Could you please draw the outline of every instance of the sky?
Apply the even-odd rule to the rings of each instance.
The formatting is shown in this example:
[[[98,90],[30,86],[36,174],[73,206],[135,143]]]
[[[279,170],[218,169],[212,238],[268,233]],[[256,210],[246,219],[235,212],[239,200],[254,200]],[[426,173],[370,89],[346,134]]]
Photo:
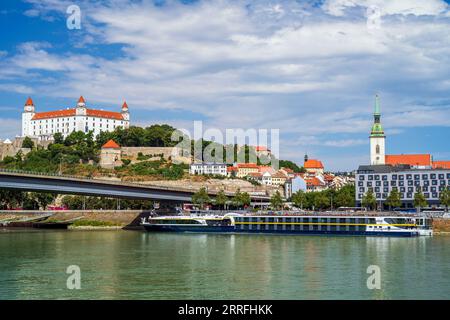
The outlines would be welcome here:
[[[119,111],[123,101],[128,101],[132,125],[146,126],[157,123],[168,123],[178,128],[193,129],[193,121],[203,121],[204,128],[280,129],[280,157],[302,163],[306,152],[310,158],[321,159],[328,171],[353,170],[369,161],[369,133],[371,125],[375,93],[380,95],[382,121],[386,134],[386,153],[432,153],[434,160],[450,160],[450,5],[444,0],[303,0],[208,0],[79,0],[1,0],[0,8],[0,138],[12,138],[21,132],[21,113],[27,97],[31,96],[38,112],[73,107],[81,94],[85,97],[88,107]],[[67,7],[77,5],[81,12],[80,29],[69,29]]]

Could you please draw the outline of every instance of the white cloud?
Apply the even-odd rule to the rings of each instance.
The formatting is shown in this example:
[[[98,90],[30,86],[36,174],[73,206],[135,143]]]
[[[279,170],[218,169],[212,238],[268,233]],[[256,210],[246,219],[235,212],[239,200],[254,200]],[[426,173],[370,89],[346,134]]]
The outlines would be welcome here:
[[[221,128],[279,128],[285,137],[286,146],[338,146],[350,148],[363,143],[371,124],[372,97],[375,92],[381,92],[384,125],[398,133],[403,127],[438,125],[448,126],[449,111],[448,105],[438,109],[430,106],[448,96],[450,61],[449,19],[444,16],[448,6],[438,0],[422,1],[328,1],[320,8],[311,8],[294,1],[263,1],[259,2],[215,0],[184,5],[176,1],[161,7],[154,7],[150,1],[136,2],[125,1],[93,2],[79,1],[82,12],[82,32],[68,32],[73,49],[61,52],[57,43],[23,43],[16,54],[0,61],[1,86],[25,93],[33,90],[45,96],[75,98],[81,93],[95,104],[117,104],[125,98],[133,110],[148,111],[149,119],[140,118],[140,124],[158,118],[189,127],[189,122],[178,115],[173,119],[162,113],[175,110],[200,116],[210,126]],[[28,0],[39,13],[39,17],[53,15],[57,12],[63,16],[70,1]],[[373,32],[367,28],[364,9],[357,12],[358,7],[365,8],[373,4],[382,6],[384,18],[380,30]],[[110,45],[122,47],[107,59],[101,49],[111,50]],[[329,134],[347,134],[346,139],[324,139]],[[21,88],[16,86],[23,79],[32,79]],[[391,17],[398,13],[402,18]]]
[[[0,139],[3,139],[15,137],[16,135],[20,134],[21,126],[21,121],[11,118],[0,118]]]
[[[326,13],[336,16],[341,16],[345,15],[345,10],[349,8],[360,7],[368,8],[372,7],[379,8],[381,15],[393,15],[397,14],[404,15],[414,15],[418,16],[423,15],[438,15],[445,12],[448,13],[448,5],[442,0],[364,0],[326,0],[322,7]]]

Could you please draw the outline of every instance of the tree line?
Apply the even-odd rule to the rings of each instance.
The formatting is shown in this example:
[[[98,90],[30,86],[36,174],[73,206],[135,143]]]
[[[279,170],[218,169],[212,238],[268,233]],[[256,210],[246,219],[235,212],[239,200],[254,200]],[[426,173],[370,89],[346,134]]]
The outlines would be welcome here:
[[[402,206],[402,202],[400,193],[397,189],[393,189],[388,195],[384,203],[389,209],[397,208]],[[362,206],[372,210],[377,208],[377,203],[375,195],[372,189],[369,189],[363,196],[361,203]],[[414,194],[413,203],[415,208],[423,208],[428,206],[428,203],[424,195],[420,189],[419,191]],[[446,207],[447,210],[450,205],[450,190],[447,189],[440,192],[439,201],[440,199],[440,204]]]

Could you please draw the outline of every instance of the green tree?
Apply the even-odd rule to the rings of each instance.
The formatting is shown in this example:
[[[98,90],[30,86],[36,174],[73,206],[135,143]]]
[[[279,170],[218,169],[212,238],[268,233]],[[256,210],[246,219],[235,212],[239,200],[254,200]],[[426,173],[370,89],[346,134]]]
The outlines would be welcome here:
[[[334,201],[336,207],[354,207],[355,205],[355,188],[353,184],[348,184],[350,185],[346,185],[338,190],[337,191],[335,196],[333,199],[333,203]]]
[[[306,169],[303,167],[298,166],[297,164],[289,160],[279,160],[279,167],[282,168],[288,168],[292,169],[295,173],[302,173],[306,172]]]
[[[57,144],[63,144],[64,142],[64,138],[62,134],[63,133],[58,132],[53,135],[54,143]]]
[[[314,199],[314,205],[315,209],[322,209],[329,208],[330,206],[330,200],[326,195],[326,194],[322,192],[318,192],[320,193],[317,193]]]
[[[450,189],[444,189],[440,194],[440,204],[445,206],[446,210],[447,212],[448,210],[448,206],[450,206]]]
[[[367,208],[374,209],[376,206],[376,199],[375,197],[372,189],[369,189],[363,197],[362,200],[362,206]]]
[[[299,190],[293,194],[291,199],[297,208],[299,208],[303,209],[304,206],[306,206],[307,201],[305,192],[301,190]]]
[[[30,196],[35,199],[35,200],[44,211],[50,203],[51,204],[56,198],[56,194],[48,193],[31,193]]]
[[[388,205],[390,210],[391,210],[392,207],[400,207],[401,205],[401,199],[400,194],[397,189],[393,189],[388,196],[385,203]]]
[[[232,203],[235,207],[239,208],[250,205],[251,201],[250,196],[247,192],[240,192],[240,189],[237,189],[232,199]]]
[[[427,202],[425,197],[421,190],[420,190],[414,194],[414,206],[420,210],[421,208],[426,207],[428,203]]]
[[[270,198],[271,208],[275,210],[279,210],[283,205],[283,200],[279,191],[276,191],[276,193],[272,195],[271,200]]]
[[[224,191],[225,190],[220,190],[217,194],[215,198],[215,204],[220,207],[223,208],[224,208],[228,199]]]
[[[205,187],[201,187],[199,191],[193,194],[192,198],[192,202],[197,205],[199,205],[201,209],[204,209],[204,205],[208,203],[210,203],[210,198],[207,192]]]
[[[22,148],[28,148],[33,149],[34,147],[34,143],[31,139],[30,137],[25,137],[22,143]]]
[[[249,206],[251,203],[251,198],[249,194],[250,193],[244,192],[242,193],[241,194],[241,202],[245,208],[245,206]]]

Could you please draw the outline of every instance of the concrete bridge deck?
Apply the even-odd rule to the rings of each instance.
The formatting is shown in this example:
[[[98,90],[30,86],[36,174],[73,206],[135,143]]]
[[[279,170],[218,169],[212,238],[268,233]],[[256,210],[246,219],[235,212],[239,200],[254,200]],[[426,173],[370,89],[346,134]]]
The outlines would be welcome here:
[[[61,194],[67,194],[97,196],[147,200],[162,200],[178,202],[190,202],[192,194],[199,190],[195,188],[185,187],[168,187],[157,185],[144,184],[105,180],[71,176],[43,174],[43,173],[21,171],[0,169],[0,189],[5,189],[40,192],[49,192]],[[251,195],[252,201],[269,201],[269,196]],[[214,191],[208,191],[209,196],[214,196],[218,193]],[[227,196],[232,197],[234,193],[226,192]]]

